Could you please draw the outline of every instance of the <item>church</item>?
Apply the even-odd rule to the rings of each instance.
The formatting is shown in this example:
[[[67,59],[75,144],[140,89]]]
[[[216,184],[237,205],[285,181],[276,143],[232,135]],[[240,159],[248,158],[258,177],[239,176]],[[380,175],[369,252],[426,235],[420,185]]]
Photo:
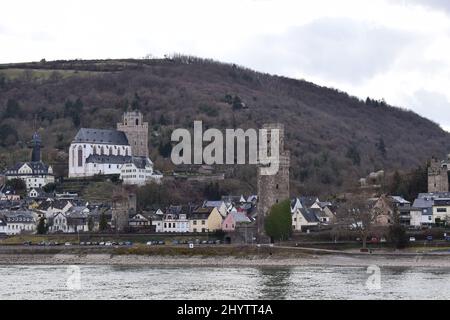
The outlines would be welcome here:
[[[78,132],[70,145],[69,154],[69,177],[90,177],[96,175],[120,175],[125,184],[144,184],[150,180],[154,180],[159,181],[162,177],[160,173],[153,171],[153,164],[149,158],[148,145],[148,123],[143,121],[143,116],[141,112],[137,111],[128,111],[123,114],[122,122],[117,124],[117,129],[107,129],[81,128]],[[130,174],[130,170],[136,170],[135,163],[144,163],[139,168],[145,173],[141,174]]]

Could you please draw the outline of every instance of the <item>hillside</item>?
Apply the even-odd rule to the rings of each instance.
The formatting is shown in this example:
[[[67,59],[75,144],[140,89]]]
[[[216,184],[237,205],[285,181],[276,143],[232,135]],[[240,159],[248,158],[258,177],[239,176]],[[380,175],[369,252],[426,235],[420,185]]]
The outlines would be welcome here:
[[[178,127],[192,128],[194,120],[203,120],[205,126],[218,128],[249,127],[259,128],[262,123],[278,121],[286,125],[286,146],[291,152],[291,170],[292,192],[328,193],[354,185],[359,178],[375,170],[411,169],[423,163],[432,155],[443,157],[450,148],[450,136],[436,124],[413,113],[373,100],[362,101],[337,90],[321,87],[308,82],[264,74],[236,66],[190,57],[176,57],[171,59],[151,60],[133,60],[57,61],[0,65],[0,167],[4,168],[16,161],[28,159],[26,144],[36,126],[42,135],[45,146],[44,159],[54,165],[58,176],[67,174],[67,148],[79,127],[113,128],[129,105],[142,111],[152,126],[150,141],[151,156],[158,168],[165,171],[174,169],[169,160],[164,158],[170,153],[169,139],[171,130]],[[240,167],[230,173],[231,177],[243,181],[249,190],[254,189],[254,168]]]

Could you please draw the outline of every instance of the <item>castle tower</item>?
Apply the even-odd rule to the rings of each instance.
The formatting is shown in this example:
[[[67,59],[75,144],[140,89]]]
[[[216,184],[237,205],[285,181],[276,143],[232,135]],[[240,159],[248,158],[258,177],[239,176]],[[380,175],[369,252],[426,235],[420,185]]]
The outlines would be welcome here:
[[[436,159],[433,158],[428,169],[428,192],[449,192],[448,172],[448,168],[446,163],[442,163]]]
[[[265,221],[265,217],[269,212],[273,205],[282,201],[290,198],[289,187],[290,152],[284,150],[284,125],[277,123],[272,124],[264,124],[263,129],[268,129],[268,142],[267,146],[270,151],[271,136],[270,138],[271,129],[279,129],[279,149],[280,153],[279,158],[279,169],[277,173],[273,175],[262,175],[260,171],[264,168],[261,164],[258,168],[257,177],[257,191],[258,195],[257,212],[258,212],[257,217],[258,243],[270,242],[270,239],[265,234],[264,225]]]
[[[41,160],[41,146],[42,148],[41,142],[41,138],[40,136],[36,131],[33,135],[32,140],[29,145],[29,149],[30,147],[32,150],[31,162],[40,162]]]
[[[143,116],[141,112],[137,111],[128,111],[123,114],[123,119],[122,123],[117,123],[117,130],[122,131],[125,133],[129,143],[131,147],[132,156],[138,156],[147,157],[149,156],[148,145],[148,122],[143,122]]]

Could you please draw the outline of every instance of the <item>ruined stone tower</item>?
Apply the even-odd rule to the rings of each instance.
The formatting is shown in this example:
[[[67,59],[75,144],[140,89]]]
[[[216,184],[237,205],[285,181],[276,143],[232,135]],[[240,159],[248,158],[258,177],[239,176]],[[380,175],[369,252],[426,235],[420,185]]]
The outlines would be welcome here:
[[[258,212],[257,219],[258,243],[266,243],[271,240],[265,235],[264,225],[265,217],[269,212],[271,207],[275,204],[284,200],[289,199],[289,178],[290,156],[289,151],[284,151],[284,125],[277,123],[273,123],[271,124],[264,124],[263,129],[268,129],[268,141],[267,146],[270,151],[271,136],[270,138],[271,129],[279,129],[279,149],[280,153],[279,158],[279,169],[277,173],[273,175],[262,175],[261,172],[263,165],[259,165],[257,173],[257,191],[258,195],[257,212]]]
[[[448,173],[448,164],[444,162],[440,162],[438,159],[433,158],[428,169],[428,192],[449,192]]]
[[[129,224],[129,216],[136,214],[136,194],[122,190],[122,192],[119,196],[118,194],[113,195],[112,210],[112,218],[111,220],[113,228],[118,232],[127,232]]]
[[[125,133],[129,143],[131,147],[132,156],[138,156],[147,157],[149,156],[148,147],[148,122],[143,122],[143,116],[141,112],[137,111],[128,111],[123,114],[123,119],[122,123],[117,123],[117,130],[122,131]]]

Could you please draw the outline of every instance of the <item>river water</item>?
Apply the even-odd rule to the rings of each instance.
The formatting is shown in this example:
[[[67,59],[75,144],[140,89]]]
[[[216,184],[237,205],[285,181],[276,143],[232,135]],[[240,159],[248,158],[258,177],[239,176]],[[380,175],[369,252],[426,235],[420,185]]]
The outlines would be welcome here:
[[[438,299],[450,299],[450,269],[434,268],[424,268],[384,267],[379,272],[360,267],[320,267],[316,266],[280,268],[227,267],[163,267],[98,265],[73,267],[61,266],[17,265],[19,266],[0,266],[0,299]]]

